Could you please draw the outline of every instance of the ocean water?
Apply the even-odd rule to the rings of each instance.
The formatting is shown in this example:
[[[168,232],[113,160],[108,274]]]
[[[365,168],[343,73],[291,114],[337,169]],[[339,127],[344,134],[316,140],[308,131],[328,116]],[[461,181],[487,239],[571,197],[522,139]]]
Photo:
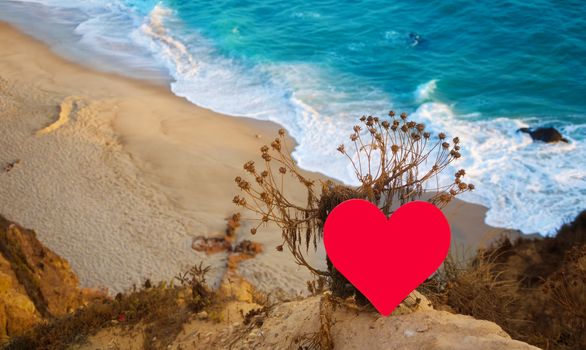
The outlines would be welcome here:
[[[356,183],[348,163],[334,149],[346,140],[357,118],[364,114],[386,115],[388,110],[405,111],[435,132],[444,131],[463,140],[463,158],[454,168],[464,168],[477,190],[460,198],[489,207],[486,223],[497,226],[518,229],[526,233],[550,234],[586,207],[586,2],[582,0],[554,1],[499,0],[488,2],[448,0],[424,2],[401,0],[391,2],[379,0],[314,1],[300,0],[278,1],[217,0],[213,1],[145,0],[0,0],[0,20],[9,21],[49,44],[57,53],[100,69],[163,82],[175,93],[198,105],[227,114],[274,121],[284,126],[299,143],[293,155],[303,169],[318,171],[348,183]],[[569,144],[539,144],[515,130],[528,126],[555,126],[570,140]]]

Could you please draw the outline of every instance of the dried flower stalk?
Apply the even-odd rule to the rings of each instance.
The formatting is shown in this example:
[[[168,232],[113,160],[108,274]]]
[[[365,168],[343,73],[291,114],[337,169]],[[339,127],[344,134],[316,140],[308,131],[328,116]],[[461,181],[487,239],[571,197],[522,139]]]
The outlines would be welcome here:
[[[396,207],[421,198],[425,191],[436,192],[428,201],[441,208],[462,192],[474,190],[474,185],[463,182],[465,170],[459,170],[450,184],[440,186],[438,176],[450,164],[461,157],[459,139],[455,136],[450,143],[443,132],[434,137],[424,129],[426,125],[409,120],[405,112],[398,117],[391,111],[388,118],[383,119],[371,116],[362,116],[350,136],[351,146],[340,145],[337,150],[348,159],[359,183],[356,187],[336,185],[330,181],[321,182],[321,192],[316,193],[315,182],[302,175],[286,146],[285,131],[280,128],[278,137],[260,149],[264,164],[260,170],[253,161],[246,162],[244,169],[251,181],[239,176],[235,180],[242,193],[234,197],[233,202],[257,215],[258,224],[250,230],[254,235],[262,225],[272,221],[282,229],[283,244],[276,248],[281,251],[285,245],[291,252],[297,264],[304,266],[317,275],[330,277],[332,272],[317,269],[307,262],[306,257],[310,244],[317,250],[318,242],[323,236],[323,225],[330,211],[345,199],[362,198],[376,204],[388,217]],[[294,203],[284,189],[285,177],[293,177],[305,190],[305,205]]]

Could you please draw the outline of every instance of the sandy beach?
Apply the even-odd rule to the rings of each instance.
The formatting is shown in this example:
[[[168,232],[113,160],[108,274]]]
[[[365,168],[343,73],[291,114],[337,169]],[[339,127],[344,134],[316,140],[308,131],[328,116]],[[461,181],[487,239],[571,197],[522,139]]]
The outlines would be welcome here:
[[[187,267],[203,260],[214,268],[216,275],[222,274],[224,254],[209,256],[195,252],[191,247],[193,237],[219,235],[225,230],[227,217],[237,211],[230,199],[238,192],[233,179],[242,173],[242,164],[249,160],[257,160],[260,147],[271,140],[278,128],[276,124],[222,115],[196,106],[172,94],[167,87],[101,72],[64,60],[37,41],[4,24],[0,24],[0,165],[15,164],[11,170],[0,173],[0,213],[36,231],[41,241],[69,261],[85,287],[106,287],[111,291],[122,291],[145,279],[168,280]],[[309,274],[273,247],[281,243],[279,231],[268,227],[251,238],[265,245],[265,252],[241,265],[241,273],[262,290],[279,288],[292,293],[303,291]],[[499,234],[502,230],[484,225],[485,208],[455,200],[445,211],[451,225],[455,246],[471,249]],[[250,239],[250,223],[244,222],[239,239]],[[312,178],[326,179],[318,174],[310,174]]]

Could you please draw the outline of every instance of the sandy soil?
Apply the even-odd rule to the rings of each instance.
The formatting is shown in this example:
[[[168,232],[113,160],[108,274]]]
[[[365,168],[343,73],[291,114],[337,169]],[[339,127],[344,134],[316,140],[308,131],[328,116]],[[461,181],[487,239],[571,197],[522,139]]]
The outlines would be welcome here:
[[[257,158],[258,149],[275,135],[278,128],[275,124],[225,116],[195,106],[169,92],[166,87],[95,71],[61,59],[42,44],[0,23],[0,168],[14,164],[9,171],[0,172],[0,213],[21,224],[35,229],[43,243],[70,261],[84,286],[104,286],[113,291],[121,291],[148,277],[156,280],[169,279],[188,266],[205,259],[220,274],[225,256],[221,254],[209,257],[193,252],[191,245],[194,236],[221,234],[225,227],[225,219],[237,210],[230,201],[238,191],[232,179],[242,173],[242,163]],[[241,265],[242,274],[262,289],[267,290],[279,287],[291,292],[304,290],[308,274],[273,248],[280,243],[279,232],[270,228],[259,233],[253,238],[266,246],[265,253]],[[475,246],[500,230],[483,225],[484,208],[458,201],[445,209],[458,245]],[[248,232],[251,223],[244,225],[242,232]],[[295,187],[290,187],[291,193],[299,193]]]

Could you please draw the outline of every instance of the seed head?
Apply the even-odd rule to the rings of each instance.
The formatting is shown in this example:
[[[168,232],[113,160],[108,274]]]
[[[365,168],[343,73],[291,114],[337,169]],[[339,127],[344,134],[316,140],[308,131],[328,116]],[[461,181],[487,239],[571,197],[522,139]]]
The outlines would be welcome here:
[[[238,186],[242,189],[246,191],[250,189],[250,183],[244,180],[240,180],[242,181],[238,182]]]
[[[270,195],[265,192],[262,192],[260,195],[261,200],[266,203],[269,204],[273,203],[272,202]]]
[[[444,140],[446,137],[445,133],[441,132],[438,134],[438,138],[441,140]]]
[[[255,173],[255,166],[253,161],[247,161],[249,162],[245,163],[243,168],[250,173]]]
[[[275,139],[271,144],[271,147],[275,150],[280,151],[281,149],[281,143],[279,139]]]

